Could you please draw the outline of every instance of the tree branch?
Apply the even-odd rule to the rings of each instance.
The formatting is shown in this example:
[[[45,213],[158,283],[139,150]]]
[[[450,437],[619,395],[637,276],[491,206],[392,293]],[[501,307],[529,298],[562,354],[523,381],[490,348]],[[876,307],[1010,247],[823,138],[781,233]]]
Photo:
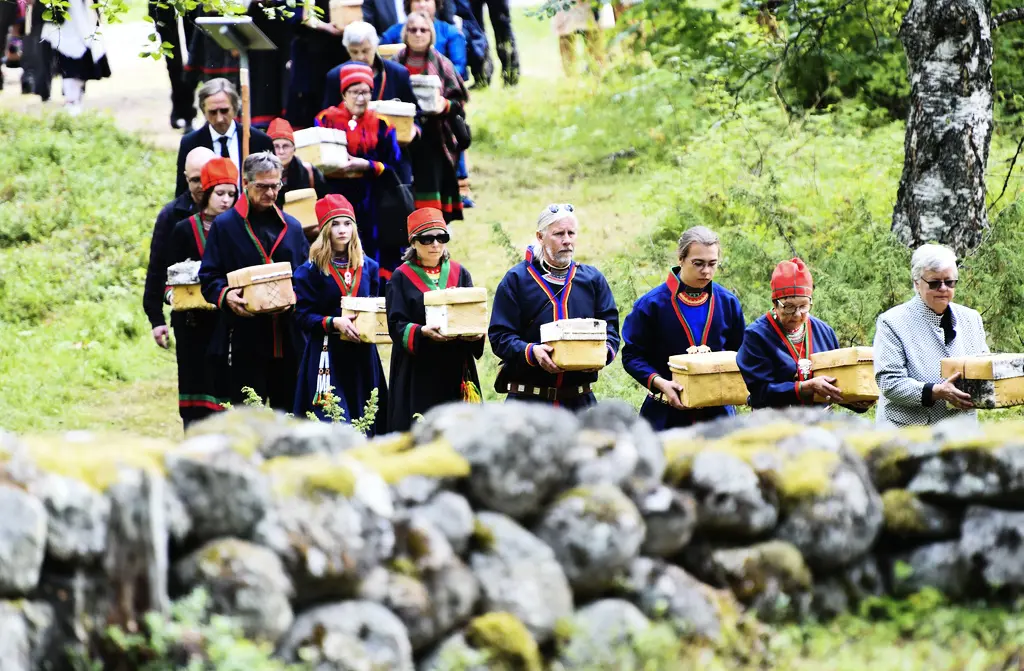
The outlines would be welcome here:
[[[1024,7],[1018,7],[1001,12],[993,17],[992,21],[995,28],[1001,27],[1005,24],[1024,20]]]
[[[1024,146],[1024,137],[1023,135],[1017,146],[1015,153],[1010,162],[1010,166],[1005,177],[1001,192],[997,197],[989,206],[987,210],[990,212],[1003,196],[1006,191],[1014,168]]]

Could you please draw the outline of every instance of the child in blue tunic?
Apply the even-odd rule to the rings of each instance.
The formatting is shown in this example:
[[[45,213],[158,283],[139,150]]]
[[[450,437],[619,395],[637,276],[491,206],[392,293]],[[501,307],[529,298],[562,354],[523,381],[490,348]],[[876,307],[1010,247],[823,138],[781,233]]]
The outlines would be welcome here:
[[[376,421],[367,433],[371,436],[386,433],[387,388],[380,358],[375,344],[358,342],[359,334],[353,322],[341,314],[341,302],[344,297],[376,297],[379,293],[379,267],[374,260],[363,255],[352,206],[343,196],[331,194],[315,203],[320,233],[311,247],[309,261],[296,270],[293,281],[296,295],[296,319],[300,328],[308,337],[300,363],[294,408],[295,416],[304,417],[310,412],[325,420],[324,397],[330,387],[348,422],[363,415],[366,403],[374,389],[378,390]]]
[[[639,413],[658,431],[688,425],[735,413],[732,406],[692,409],[682,409],[679,393],[682,388],[672,380],[667,359],[686,352],[691,348],[706,346],[712,351],[737,351],[743,342],[745,323],[741,306],[735,295],[712,281],[719,263],[720,245],[718,236],[707,227],[700,226],[685,230],[679,241],[679,267],[673,268],[665,282],[638,299],[623,325],[623,368],[650,392]]]
[[[749,405],[754,408],[814,405],[821,407],[842,402],[842,391],[835,386],[836,378],[826,376],[813,376],[810,358],[815,353],[839,349],[839,344],[835,332],[828,324],[810,315],[813,287],[812,275],[802,260],[796,258],[778,263],[771,280],[773,308],[747,328],[736,360],[749,392]],[[852,410],[862,412],[871,406],[871,402],[847,405]],[[824,403],[814,401],[816,397],[825,399]]]

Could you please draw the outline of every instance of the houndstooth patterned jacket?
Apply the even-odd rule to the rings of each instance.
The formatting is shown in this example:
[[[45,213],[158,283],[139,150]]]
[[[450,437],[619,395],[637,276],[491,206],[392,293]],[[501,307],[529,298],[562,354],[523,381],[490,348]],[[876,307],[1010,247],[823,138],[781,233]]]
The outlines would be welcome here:
[[[982,318],[977,311],[958,304],[950,304],[955,335],[950,345],[946,345],[940,315],[935,314],[916,293],[912,299],[883,313],[877,320],[874,342],[874,362],[875,378],[881,393],[876,418],[879,427],[935,424],[944,419],[955,416],[976,417],[976,411],[957,410],[939,399],[929,408],[921,404],[924,384],[941,382],[940,362],[942,358],[989,354]]]

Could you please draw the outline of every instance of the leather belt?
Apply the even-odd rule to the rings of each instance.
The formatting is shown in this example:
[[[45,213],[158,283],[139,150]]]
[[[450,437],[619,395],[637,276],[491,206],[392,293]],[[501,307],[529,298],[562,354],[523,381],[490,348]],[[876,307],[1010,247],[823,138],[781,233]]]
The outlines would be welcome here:
[[[591,393],[591,386],[589,385],[556,388],[550,387],[538,387],[513,383],[509,383],[507,387],[507,393],[512,395],[521,396],[530,396],[539,397],[551,401],[573,399]]]

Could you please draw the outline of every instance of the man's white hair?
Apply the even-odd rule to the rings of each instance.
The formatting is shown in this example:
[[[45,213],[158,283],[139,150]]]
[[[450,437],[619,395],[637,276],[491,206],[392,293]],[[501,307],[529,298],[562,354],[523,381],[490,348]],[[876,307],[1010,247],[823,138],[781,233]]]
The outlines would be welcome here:
[[[933,244],[925,244],[915,250],[911,262],[911,278],[914,283],[921,279],[924,273],[929,271],[936,272],[951,268],[955,270],[957,266],[957,257],[953,250],[943,245]]]
[[[362,21],[356,21],[349,24],[345,27],[342,40],[343,46],[347,49],[351,46],[370,42],[375,51],[379,44],[379,38],[376,30],[372,24]]]

